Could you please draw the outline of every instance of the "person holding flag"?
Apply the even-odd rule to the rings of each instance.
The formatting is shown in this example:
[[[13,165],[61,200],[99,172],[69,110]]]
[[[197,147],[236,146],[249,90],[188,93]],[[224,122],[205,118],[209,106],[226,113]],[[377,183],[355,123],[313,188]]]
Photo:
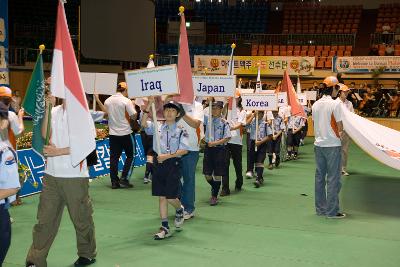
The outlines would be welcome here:
[[[62,217],[64,208],[66,205],[76,232],[78,257],[73,266],[85,266],[93,264],[96,260],[96,252],[95,229],[92,215],[93,209],[88,190],[89,186],[89,176],[86,158],[96,149],[95,139],[96,133],[93,121],[91,117],[82,84],[67,24],[63,2],[60,1],[58,5],[56,36],[52,67],[51,94],[63,99],[63,104],[53,107],[55,103],[55,97],[47,97],[45,113],[42,126],[42,137],[46,140],[43,149],[43,154],[47,161],[44,173],[43,184],[43,189],[40,197],[37,215],[38,222],[33,229],[33,240],[26,259],[26,266],[46,267],[48,253],[57,233]]]

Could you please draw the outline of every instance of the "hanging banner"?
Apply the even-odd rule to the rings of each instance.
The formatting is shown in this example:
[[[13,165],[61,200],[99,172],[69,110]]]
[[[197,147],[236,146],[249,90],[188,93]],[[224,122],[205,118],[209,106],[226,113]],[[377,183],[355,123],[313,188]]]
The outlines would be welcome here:
[[[400,56],[363,56],[365,57],[359,56],[361,57],[334,57],[332,66],[333,72],[359,73],[366,73],[373,72],[378,69],[382,69],[383,72],[392,73],[400,73]]]
[[[8,27],[8,0],[0,0],[0,86],[3,85],[9,86],[9,80],[8,59],[9,40]]]
[[[170,95],[179,94],[179,86],[177,72],[177,66],[174,64],[165,66],[152,68],[128,71],[125,71],[125,79],[127,83],[128,87],[128,92],[129,98],[135,97],[144,97],[153,96]]]
[[[290,75],[310,75],[314,72],[315,62],[315,57],[295,57],[273,56],[234,56],[234,73],[237,75],[257,75],[258,69],[258,63],[260,63],[260,75],[282,75],[286,69]],[[228,68],[229,56],[195,55],[194,58],[194,69],[197,71],[203,71],[206,67],[209,74],[226,74]]]
[[[384,164],[395,169],[400,170],[400,132],[371,121],[347,110],[346,108],[342,108],[343,116],[342,118],[344,129],[355,143],[362,149],[372,157]]]
[[[208,75],[206,76],[192,76],[194,92],[196,96],[209,97],[209,96],[220,97],[233,97],[235,93],[236,87],[236,75]]]
[[[17,150],[19,164],[20,177],[21,176],[26,178],[19,193],[21,197],[27,196],[41,192],[42,188],[42,179],[44,174],[45,164],[42,157],[31,149]],[[94,178],[100,176],[109,174],[110,162],[109,140],[96,140],[96,149],[98,157],[98,161],[96,165],[89,167],[89,177]],[[140,135],[136,133],[135,138],[135,148],[134,167],[139,167],[146,164],[146,159]],[[118,169],[121,171],[126,158],[124,151],[118,165]]]
[[[251,94],[243,94],[241,95],[242,101],[242,106],[244,110],[258,110],[269,111],[278,110],[278,99],[277,94],[255,93]]]

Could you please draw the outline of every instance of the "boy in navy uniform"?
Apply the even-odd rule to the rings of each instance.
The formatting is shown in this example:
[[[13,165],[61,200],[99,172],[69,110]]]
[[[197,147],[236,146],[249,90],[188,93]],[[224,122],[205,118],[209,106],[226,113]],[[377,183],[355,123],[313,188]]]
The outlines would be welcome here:
[[[267,141],[271,138],[272,134],[267,126],[267,124],[264,118],[264,111],[256,111],[250,118],[251,122],[249,126],[250,128],[250,152],[249,154],[251,157],[250,161],[253,167],[255,163],[256,179],[254,183],[256,188],[260,187],[264,181],[263,176],[264,166],[264,162],[266,157],[267,147]],[[255,116],[258,116],[258,132],[256,137],[256,120]],[[257,146],[257,152],[255,148],[256,148]]]
[[[272,138],[267,142],[267,148],[269,163],[269,169],[273,169],[273,155],[275,152],[275,167],[279,167],[280,163],[280,152],[281,146],[282,134],[286,127],[286,126],[283,119],[279,116],[278,111],[272,111],[273,118],[271,119],[269,124],[268,125],[269,132],[273,133],[272,134]]]
[[[142,118],[142,125],[148,134],[153,135],[153,149],[155,153],[153,170],[152,195],[159,197],[159,208],[161,220],[161,226],[158,232],[154,236],[154,240],[161,240],[170,236],[171,234],[168,222],[168,203],[172,205],[176,210],[175,220],[174,223],[178,231],[182,227],[184,220],[183,216],[184,210],[179,199],[181,194],[181,187],[180,180],[182,176],[180,164],[180,158],[187,153],[189,147],[188,142],[188,133],[181,127],[177,126],[177,122],[184,114],[183,107],[178,103],[174,101],[170,101],[163,105],[164,111],[165,123],[159,125],[160,145],[160,151],[158,151],[155,138],[156,136],[153,122],[147,121],[149,110],[143,110],[144,114]],[[154,100],[150,97],[149,102],[149,108]]]
[[[298,149],[300,144],[301,134],[302,136],[301,129],[304,127],[305,123],[304,118],[300,116],[291,116],[288,123],[288,131],[287,142],[288,156],[288,160],[295,159],[296,161],[298,154]]]
[[[11,227],[10,216],[8,210],[11,202],[15,201],[17,193],[20,187],[16,152],[13,149],[7,142],[4,137],[8,135],[9,122],[8,117],[9,112],[7,107],[4,103],[0,102],[0,266],[2,266],[4,260],[11,242]]]
[[[212,103],[212,127],[210,130],[208,124],[209,116],[205,116],[204,121],[205,129],[205,136],[206,146],[204,151],[203,166],[203,173],[207,181],[211,186],[211,192],[210,205],[214,206],[218,204],[218,194],[221,186],[222,176],[225,176],[227,171],[227,162],[226,158],[228,155],[226,145],[231,137],[230,127],[227,121],[222,118],[223,101],[217,101]]]

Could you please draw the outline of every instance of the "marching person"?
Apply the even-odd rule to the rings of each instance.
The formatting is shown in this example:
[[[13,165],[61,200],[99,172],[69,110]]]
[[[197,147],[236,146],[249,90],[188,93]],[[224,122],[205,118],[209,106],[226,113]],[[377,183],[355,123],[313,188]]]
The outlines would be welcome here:
[[[289,119],[288,125],[287,146],[288,160],[296,160],[298,156],[298,151],[300,143],[301,135],[302,135],[301,130],[304,126],[305,125],[304,118],[300,116],[291,116]]]
[[[20,187],[19,178],[17,158],[16,151],[13,149],[8,141],[9,137],[8,130],[11,127],[16,135],[23,131],[23,124],[15,123],[15,120],[10,122],[9,117],[11,113],[15,116],[14,112],[9,111],[9,107],[0,100],[0,266],[2,266],[11,243],[11,221],[8,209],[10,207],[10,203],[16,199],[16,195]],[[0,89],[0,95],[4,96],[7,92],[11,93],[8,88]]]
[[[273,117],[270,121],[269,119],[268,129],[271,134],[272,134],[272,138],[267,142],[267,148],[269,163],[268,169],[273,169],[273,154],[275,154],[275,167],[278,168],[280,164],[280,154],[282,135],[286,127],[283,118],[279,116],[279,115],[278,111],[272,111],[272,115]]]
[[[230,128],[228,122],[222,118],[223,101],[217,101],[212,103],[212,111],[211,118],[205,115],[204,124],[206,128],[205,133],[205,138],[206,144],[203,161],[203,173],[207,181],[211,186],[211,197],[209,203],[212,207],[218,204],[218,195],[221,185],[222,177],[226,175],[227,167],[226,168],[227,162],[226,158],[227,156],[227,151],[226,144],[231,138]],[[208,120],[212,119],[212,128],[209,130]]]
[[[232,136],[227,145],[228,156],[227,157],[227,169],[226,176],[222,176],[222,188],[220,196],[226,196],[230,194],[229,181],[229,171],[230,159],[232,158],[235,170],[236,176],[235,187],[235,191],[241,191],[243,183],[242,164],[242,152],[243,140],[242,130],[246,123],[246,112],[243,108],[241,104],[241,99],[239,98],[237,103],[236,118],[231,117],[232,111],[228,110],[228,117],[232,118],[230,122],[231,136]]]
[[[118,84],[117,93],[111,96],[105,101],[104,106],[97,95],[95,95],[96,100],[103,112],[105,112],[108,116],[110,150],[110,176],[112,189],[125,188],[132,188],[133,186],[129,181],[130,172],[134,157],[134,147],[135,143],[130,124],[130,119],[135,120],[137,114],[131,101],[127,96],[127,85],[124,81]],[[118,163],[123,150],[125,152],[126,158],[123,169],[121,174],[121,178],[118,177]]]
[[[314,147],[316,163],[315,184],[315,202],[316,214],[320,216],[327,216],[327,218],[345,218],[346,214],[340,212],[339,203],[339,194],[341,187],[341,142],[340,137],[343,131],[342,120],[342,111],[338,102],[332,99],[331,95],[334,86],[338,84],[337,78],[333,76],[328,76],[323,80],[324,88],[322,98],[316,101],[312,107],[312,117],[314,124],[314,128],[315,138]]]
[[[59,228],[63,213],[64,207],[67,206],[69,215],[74,226],[76,234],[78,255],[79,257],[74,264],[74,266],[86,266],[95,263],[96,251],[95,228],[93,218],[93,209],[89,193],[89,174],[86,160],[74,167],[71,162],[67,113],[65,109],[65,99],[62,105],[54,106],[55,102],[55,98],[50,96],[46,101],[46,109],[42,127],[42,136],[46,139],[49,114],[49,103],[51,102],[53,107],[51,111],[50,132],[50,144],[44,146],[43,151],[44,155],[47,159],[43,180],[43,187],[38,206],[37,217],[38,222],[33,229],[33,241],[28,253],[26,260],[26,267],[46,267],[48,254]],[[93,130],[95,133],[95,127],[93,122]]]
[[[180,180],[182,176],[181,169],[181,157],[187,153],[189,146],[188,134],[184,128],[177,125],[177,121],[184,115],[183,107],[178,103],[174,101],[168,101],[163,106],[165,122],[157,127],[160,129],[155,129],[154,122],[148,121],[148,107],[144,112],[141,123],[147,132],[155,138],[154,131],[159,131],[160,135],[160,151],[157,151],[157,140],[153,140],[153,149],[156,153],[154,157],[154,165],[152,185],[152,196],[159,196],[159,210],[161,221],[161,226],[158,232],[154,236],[154,240],[161,240],[171,236],[171,233],[168,221],[168,204],[172,205],[176,211],[174,223],[176,228],[180,230],[184,222],[184,208],[179,199],[181,195],[181,187]],[[154,99],[149,97],[149,108]]]
[[[349,173],[347,171],[347,167],[348,151],[350,143],[350,138],[348,134],[343,130],[341,136],[340,136],[342,147],[342,167],[341,171],[342,175],[347,176],[349,176]],[[342,107],[353,113],[354,113],[354,110],[352,102],[347,99],[349,94],[350,90],[346,85],[340,83],[338,84],[339,88],[339,89],[337,101],[342,105]]]

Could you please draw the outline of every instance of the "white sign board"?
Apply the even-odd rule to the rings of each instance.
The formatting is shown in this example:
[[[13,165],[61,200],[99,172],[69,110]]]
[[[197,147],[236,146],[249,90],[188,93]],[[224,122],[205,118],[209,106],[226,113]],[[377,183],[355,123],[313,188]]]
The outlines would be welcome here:
[[[177,73],[177,68],[175,64],[165,66],[153,68],[128,71],[125,71],[125,79],[127,83],[128,87],[128,95],[130,98],[135,97],[143,97],[165,95],[170,95],[179,94],[179,85]]]
[[[87,94],[94,94],[113,95],[116,91],[118,77],[118,73],[99,73],[81,72],[81,78],[84,89]]]
[[[248,110],[278,110],[278,99],[277,94],[276,94],[254,93],[252,94],[242,94],[242,103],[243,109]]]
[[[288,105],[287,96],[287,92],[279,92],[278,94],[277,92],[278,98],[278,107],[282,107],[282,106],[284,107]]]
[[[307,104],[307,97],[305,93],[300,93],[302,94],[297,94],[298,99],[300,104],[304,106],[308,105]]]
[[[240,93],[241,95],[244,94],[250,94],[254,93],[254,89],[240,89]]]
[[[317,96],[317,91],[305,91],[307,99],[307,100],[314,101],[316,100]]]
[[[210,97],[208,96],[221,97],[232,97],[235,95],[236,85],[236,75],[209,75],[207,76],[192,76],[193,83],[193,87],[195,95],[197,96]]]

